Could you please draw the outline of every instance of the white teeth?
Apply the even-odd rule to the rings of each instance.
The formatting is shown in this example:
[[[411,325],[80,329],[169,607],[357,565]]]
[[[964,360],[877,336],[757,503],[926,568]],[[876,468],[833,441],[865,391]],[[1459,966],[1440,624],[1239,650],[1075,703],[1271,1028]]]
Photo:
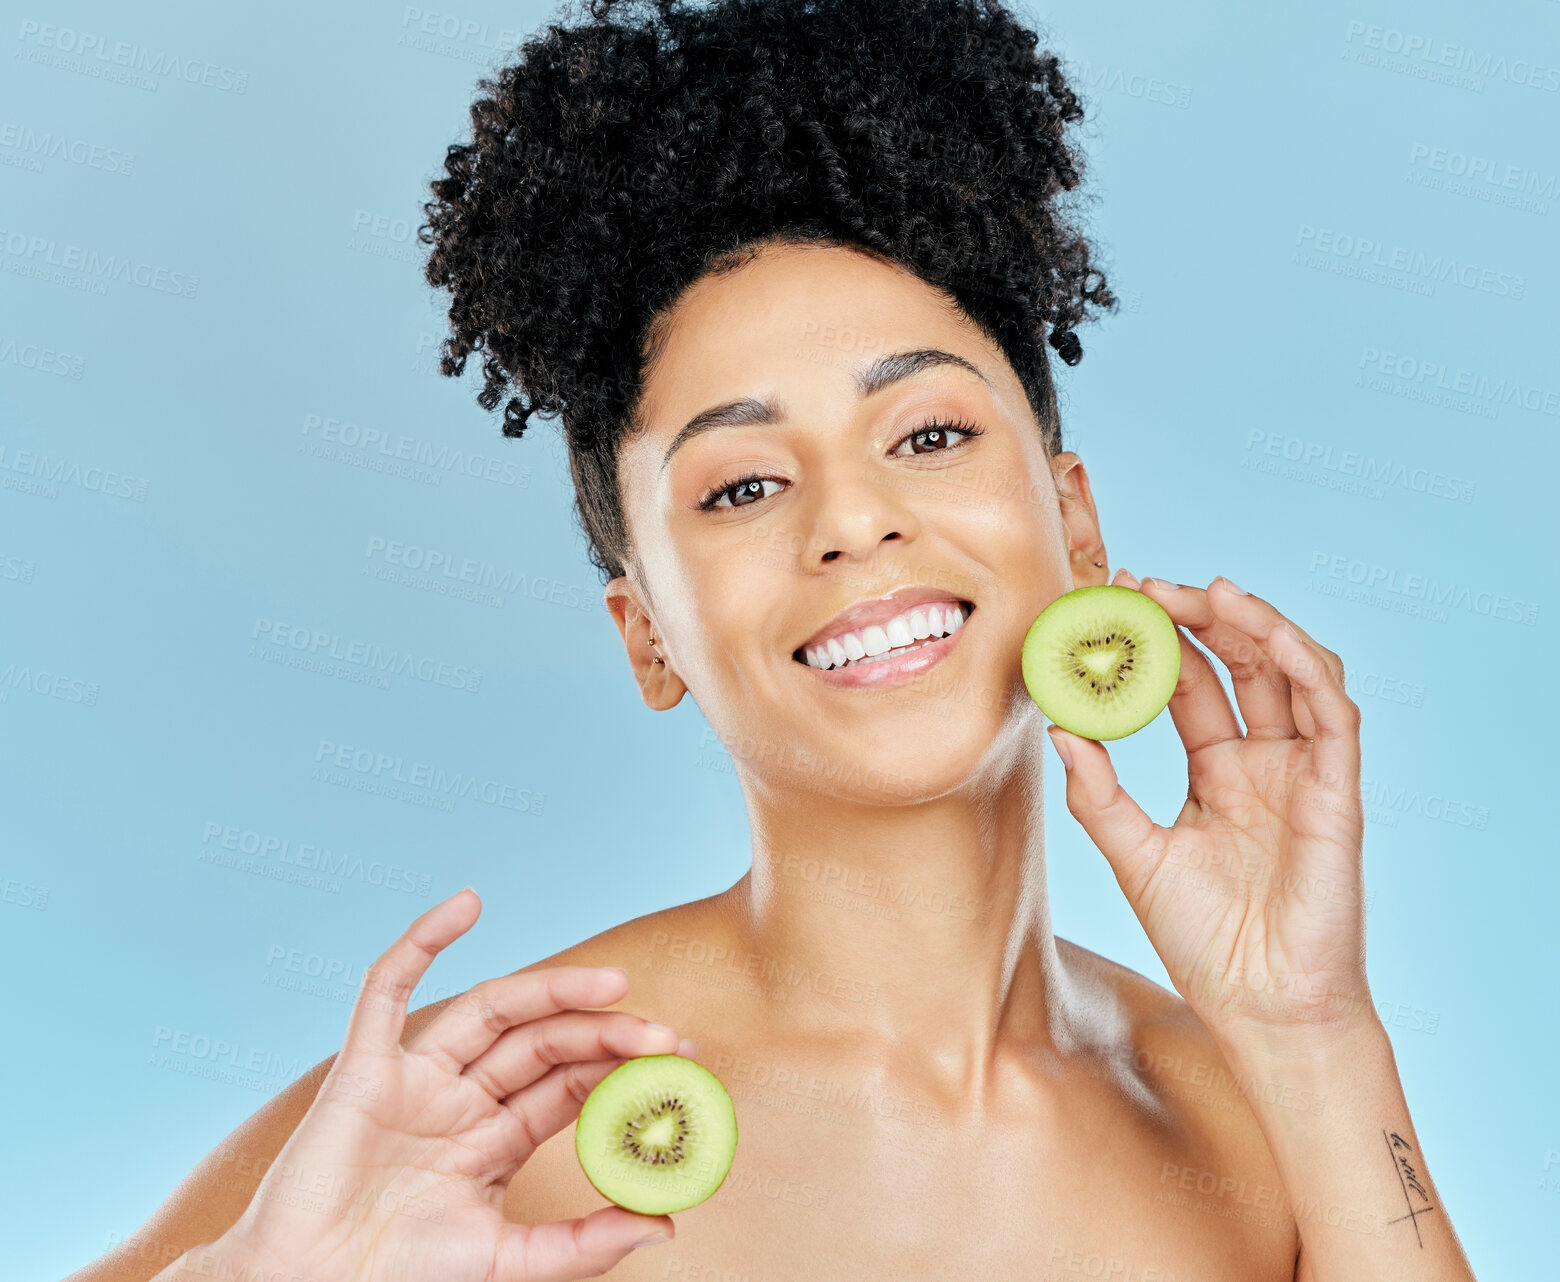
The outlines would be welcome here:
[[[877,625],[869,625],[862,630],[862,642],[867,656],[874,657],[885,653],[892,647],[884,627]]]
[[[872,625],[831,638],[824,643],[804,650],[804,656],[808,665],[824,670],[841,668],[848,663],[879,662],[956,632],[964,625],[965,617],[960,605],[951,603],[920,608],[894,618],[882,625]]]
[[[878,656],[870,656],[856,662],[853,666],[883,662],[923,647],[942,638],[937,638],[915,643],[906,647],[894,650]]]

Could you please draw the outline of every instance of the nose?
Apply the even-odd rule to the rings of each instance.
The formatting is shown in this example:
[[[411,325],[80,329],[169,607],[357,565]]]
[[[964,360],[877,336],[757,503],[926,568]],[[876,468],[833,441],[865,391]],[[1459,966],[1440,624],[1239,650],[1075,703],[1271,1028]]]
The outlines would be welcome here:
[[[850,476],[833,476],[819,486],[805,558],[822,566],[842,560],[860,565],[869,564],[888,541],[914,541],[921,525],[902,494],[896,494],[887,478],[868,472]]]

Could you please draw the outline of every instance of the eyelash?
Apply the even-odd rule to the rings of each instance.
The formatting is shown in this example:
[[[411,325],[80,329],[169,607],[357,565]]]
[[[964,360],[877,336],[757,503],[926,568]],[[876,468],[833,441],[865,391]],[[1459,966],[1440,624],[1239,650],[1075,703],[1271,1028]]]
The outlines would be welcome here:
[[[958,432],[967,438],[983,436],[985,431],[964,420],[954,420],[932,419],[899,440],[895,446],[896,450],[907,441],[933,430]],[[697,506],[699,510],[711,510],[717,506],[716,500],[722,498],[730,491],[754,481],[779,479],[751,473],[723,483],[708,491],[699,499]],[[950,452],[964,448],[967,442],[963,442],[931,453]],[[754,506],[750,503],[741,506]]]

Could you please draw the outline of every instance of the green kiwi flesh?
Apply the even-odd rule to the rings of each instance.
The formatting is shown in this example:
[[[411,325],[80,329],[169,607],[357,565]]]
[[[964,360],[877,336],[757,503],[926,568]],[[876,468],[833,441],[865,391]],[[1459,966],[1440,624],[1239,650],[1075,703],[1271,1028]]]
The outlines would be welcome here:
[[[730,1169],[737,1146],[737,1121],[731,1097],[718,1077],[695,1061],[673,1054],[634,1057],[612,1071],[592,1090],[581,1107],[574,1142],[579,1163],[590,1182],[608,1200],[635,1213],[658,1215],[684,1210],[701,1203],[717,1191]]]
[[[1022,644],[1021,673],[1033,701],[1052,722],[1079,736],[1095,740],[1114,740],[1130,735],[1150,723],[1165,708],[1176,687],[1180,669],[1179,633],[1163,607],[1141,592],[1123,586],[1103,585],[1075,589],[1053,600],[1032,623]]]

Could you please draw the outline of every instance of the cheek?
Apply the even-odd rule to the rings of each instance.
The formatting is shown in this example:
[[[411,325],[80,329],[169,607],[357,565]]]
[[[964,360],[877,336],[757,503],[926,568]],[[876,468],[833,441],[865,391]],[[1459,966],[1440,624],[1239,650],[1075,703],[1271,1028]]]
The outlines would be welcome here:
[[[960,519],[960,537],[974,559],[989,569],[996,592],[988,591],[981,605],[989,608],[993,625],[999,610],[1003,618],[1001,629],[1013,629],[1014,645],[1045,604],[1072,586],[1065,531],[1054,490],[1043,481],[1030,481],[1026,472],[1018,474],[1023,477],[971,506]]]
[[[770,545],[755,523],[750,538],[745,532],[683,563],[680,572],[680,593],[687,604],[684,629],[699,656],[699,665],[714,673],[743,666],[755,646],[785,638],[785,624],[779,613],[795,594],[794,554]]]
[[[947,513],[970,538],[978,538],[992,561],[1049,561],[1057,551],[1065,550],[1065,535],[1054,490],[1043,478],[1032,478],[1022,462],[1016,459],[1012,468],[982,477],[982,487],[960,497]]]

